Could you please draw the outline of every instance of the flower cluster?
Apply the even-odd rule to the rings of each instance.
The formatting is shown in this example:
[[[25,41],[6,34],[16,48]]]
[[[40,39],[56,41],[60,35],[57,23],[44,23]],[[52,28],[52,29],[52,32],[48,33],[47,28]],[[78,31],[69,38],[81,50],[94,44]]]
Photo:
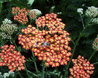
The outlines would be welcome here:
[[[8,35],[12,35],[16,30],[17,32],[17,25],[15,24],[2,24],[0,28],[1,31],[7,33]]]
[[[85,13],[86,16],[89,17],[94,17],[98,16],[98,8],[97,8],[93,6],[90,7],[89,6]]]
[[[12,10],[12,14],[14,14],[14,20],[16,20],[23,24],[26,24],[28,21],[27,15],[28,15],[29,10],[28,10],[25,8],[21,9],[18,7],[13,7]]]
[[[93,64],[89,64],[91,63],[86,59],[83,58],[85,57],[80,56],[79,55],[77,59],[73,59],[72,61],[74,64],[73,68],[68,69],[70,70],[70,73],[72,75],[68,78],[90,78],[90,75],[93,74],[94,70],[94,65]]]
[[[29,14],[29,18],[32,19],[36,19],[37,17],[38,16],[42,14],[40,10],[36,9],[31,9],[33,10],[30,10]]]
[[[44,16],[39,17],[36,21],[37,26],[41,27],[45,27],[45,26],[49,28],[50,31],[58,31],[64,29],[65,25],[63,22],[62,23],[60,18],[57,18],[57,14],[51,13],[49,14],[47,14]]]
[[[78,8],[77,11],[79,14],[83,14],[83,8]]]
[[[98,51],[98,35],[96,39],[95,37],[95,40],[93,42],[93,49],[97,51]]]
[[[43,35],[41,32],[42,31],[37,30],[36,28],[31,26],[32,25],[28,25],[28,27],[24,29],[22,29],[22,32],[26,34],[24,35],[20,34],[18,38],[19,42],[23,47],[23,48],[28,49],[30,49],[32,47],[36,47],[40,46],[43,41],[44,43],[45,38],[44,40]]]
[[[21,53],[15,50],[15,46],[13,45],[5,45],[1,47],[0,46],[1,51],[0,56],[0,66],[9,66],[7,67],[11,70],[9,71],[22,70],[24,69],[25,57],[21,55]]]
[[[12,21],[6,18],[5,17],[4,21],[1,22],[4,24],[12,24]]]
[[[46,66],[50,66],[49,65],[53,67],[56,67],[61,65],[68,64],[66,63],[70,60],[71,52],[70,53],[71,48],[69,46],[69,42],[71,39],[69,38],[69,34],[68,32],[63,30],[63,29],[65,25],[65,23],[64,25],[61,21],[60,23],[61,19],[57,18],[57,15],[53,13],[49,14],[46,14],[46,16],[40,17],[38,18],[36,23],[37,23],[38,27],[39,25],[39,23],[43,22],[46,24],[49,29],[50,30],[39,30],[34,27],[33,28],[30,24],[27,28],[23,29],[22,28],[22,32],[25,34],[20,34],[18,38],[19,42],[19,45],[20,43],[23,47],[23,48],[27,49],[31,49],[32,53],[33,51],[36,57],[37,55],[39,60],[44,60],[46,65]],[[42,24],[42,25],[39,26],[41,27],[44,26],[42,27],[46,26]],[[45,18],[47,19],[43,21],[44,18]],[[38,19],[42,18],[41,20]],[[52,23],[51,24],[51,25],[48,24]],[[54,23],[53,21],[54,19]],[[38,21],[39,20],[39,22]]]
[[[68,44],[70,40],[69,36],[68,38],[68,34],[66,31],[65,33],[64,32],[60,33],[56,34],[57,33],[53,34],[49,34],[49,33],[45,35],[45,41],[41,47],[32,47],[32,53],[33,51],[36,57],[37,55],[39,60],[44,60],[45,61],[45,65],[48,66],[56,67],[62,65],[67,65],[67,63],[70,59],[71,54],[70,50],[72,49],[68,46]]]
[[[16,31],[17,31],[18,28],[16,24],[12,24],[12,21],[6,18],[7,19],[3,19],[5,20],[1,22],[4,24],[1,24],[0,28],[1,32],[0,33],[0,37],[3,39],[11,39],[11,35]]]

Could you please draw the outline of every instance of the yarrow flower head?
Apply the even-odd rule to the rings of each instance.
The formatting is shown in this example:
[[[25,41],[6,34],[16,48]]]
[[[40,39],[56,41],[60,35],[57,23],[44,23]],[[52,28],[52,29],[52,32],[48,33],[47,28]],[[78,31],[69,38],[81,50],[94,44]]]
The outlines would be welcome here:
[[[12,72],[16,70],[23,70],[25,68],[24,65],[25,61],[26,63],[25,58],[25,57],[21,55],[21,53],[15,50],[15,46],[13,45],[5,45],[1,47],[0,46],[1,51],[0,56],[0,66],[8,66],[8,67],[10,70]]]
[[[30,24],[27,28],[23,29],[22,28],[22,32],[25,34],[21,34],[18,36],[19,44],[20,44],[24,47],[23,48],[27,49],[31,49],[32,53],[33,51],[36,57],[37,56],[39,60],[43,60],[45,61],[45,65],[48,66],[56,67],[62,65],[67,65],[67,63],[70,59],[71,54],[72,55],[70,51],[71,49],[69,45],[69,41],[72,39],[69,38],[69,34],[68,32],[63,30],[63,29],[65,25],[65,23],[64,25],[61,21],[61,19],[57,18],[57,15],[53,13],[49,14],[47,14],[44,16],[38,18],[36,22],[37,24],[37,26],[42,27],[46,26],[50,29],[48,30],[39,30],[34,27],[33,28]],[[42,23],[43,22],[45,23]]]
[[[12,21],[6,18],[5,17],[4,21],[1,22],[4,24],[11,24],[12,22]]]
[[[21,9],[18,7],[13,7],[12,10],[12,14],[14,14],[14,20],[16,20],[21,23],[24,24],[25,24],[29,21],[28,20],[27,16],[29,12],[30,11],[25,8]]]
[[[97,38],[95,38],[94,42],[93,40],[93,45],[92,45],[94,50],[98,51],[98,35]]]
[[[88,17],[94,17],[98,16],[98,8],[93,6],[89,7],[88,8],[85,12],[85,15]]]
[[[79,55],[77,59],[73,59],[72,61],[74,64],[74,66],[68,70],[70,70],[70,77],[68,78],[90,78],[91,74],[93,74],[94,70],[94,65],[93,64],[89,64],[91,63],[86,59],[83,58],[85,57],[80,56]]]
[[[45,14],[45,16],[43,16],[39,17],[36,21],[37,26],[40,27],[48,27],[51,32],[52,30],[55,31],[59,31],[63,29],[64,29],[65,25],[63,22],[62,23],[60,18],[57,18],[57,14],[53,13],[49,13],[51,14]]]
[[[68,34],[67,32],[63,32],[62,30],[62,33],[58,32],[60,33],[57,33],[61,35],[58,35],[55,33],[56,34],[51,34],[47,33],[44,38],[45,38],[45,42],[46,41],[42,46],[38,47],[32,47],[32,53],[33,51],[36,57],[37,55],[39,60],[44,60],[45,61],[45,65],[48,66],[56,67],[62,65],[67,65],[67,63],[70,59],[71,54],[70,50],[72,49],[68,46],[68,41],[69,43],[70,39],[68,36],[67,38]]]
[[[31,11],[30,9],[29,16],[30,19],[35,19],[42,14],[40,10],[36,9],[32,9]]]
[[[83,14],[83,8],[78,8],[77,11],[79,14]]]
[[[17,32],[17,25],[15,24],[2,24],[0,28],[1,31],[6,33],[10,35],[12,35],[16,30]]]
[[[29,49],[33,46],[33,47],[37,47],[41,45],[41,43],[43,43],[45,39],[43,37],[43,33],[42,35],[41,31],[37,30],[36,28],[31,26],[32,25],[28,25],[28,27],[24,29],[22,29],[22,32],[26,34],[25,35],[21,34],[18,36],[19,43],[24,47],[22,48]]]

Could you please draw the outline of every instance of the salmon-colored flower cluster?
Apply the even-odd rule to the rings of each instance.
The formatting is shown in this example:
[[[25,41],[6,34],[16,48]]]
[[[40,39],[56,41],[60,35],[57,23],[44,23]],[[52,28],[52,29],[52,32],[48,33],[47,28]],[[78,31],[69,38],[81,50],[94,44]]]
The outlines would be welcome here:
[[[58,34],[60,35],[56,34],[46,34],[45,36],[45,40],[46,40],[41,47],[32,47],[32,53],[33,51],[36,57],[37,55],[39,60],[44,60],[45,61],[45,65],[47,66],[51,65],[49,66],[56,67],[62,65],[67,65],[67,63],[70,59],[71,54],[70,50],[72,49],[68,46],[70,39],[68,36],[68,33],[61,34],[64,32],[60,33]]]
[[[5,45],[1,47],[0,46],[1,51],[0,56],[0,66],[9,66],[7,67],[11,70],[9,71],[22,70],[25,68],[24,65],[25,61],[25,57],[21,55],[21,53],[15,50],[15,46],[13,45]]]
[[[65,25],[61,22],[60,22],[61,20],[57,18],[57,15],[53,13],[49,14],[46,14],[45,16],[46,20],[44,20],[45,22],[48,21],[47,24],[51,22],[51,26],[50,28],[49,26],[49,30],[42,30],[36,29],[34,26],[33,28],[30,24],[27,28],[23,29],[22,28],[22,32],[25,34],[20,34],[18,38],[19,42],[19,45],[20,43],[23,47],[23,48],[27,49],[31,49],[32,53],[33,51],[36,57],[37,55],[39,60],[44,60],[46,65],[46,66],[50,66],[49,65],[53,67],[55,67],[66,64],[67,66],[67,62],[70,60],[71,52],[70,53],[71,48],[69,46],[69,42],[71,39],[69,38],[69,34],[68,32],[63,30],[64,26]],[[37,20],[37,22],[36,22],[38,26],[39,26],[38,22],[39,18],[43,18],[44,16],[43,17],[39,17]],[[40,24],[43,21],[39,21]],[[57,27],[60,27],[61,25],[61,29]],[[57,23],[54,23],[52,22],[56,22]],[[52,24],[53,23],[53,26]],[[42,25],[41,26],[42,28]]]
[[[16,20],[23,24],[26,24],[28,21],[27,15],[29,11],[30,10],[28,10],[25,8],[21,9],[18,7],[13,7],[12,10],[12,14],[14,14],[14,20]]]
[[[68,78],[90,78],[90,75],[93,74],[94,70],[94,65],[93,64],[89,64],[91,63],[86,59],[83,58],[85,57],[80,56],[79,55],[77,59],[73,59],[72,61],[74,64],[73,68],[68,69],[70,70],[70,73],[72,75]]]
[[[36,47],[40,46],[42,42],[44,42],[45,39],[43,37],[44,34],[40,33],[42,32],[36,29],[37,28],[30,26],[32,25],[28,25],[28,27],[24,29],[22,29],[22,32],[26,34],[20,34],[18,38],[19,42],[23,47],[23,48],[28,49],[30,49],[32,47]]]
[[[62,21],[61,23],[62,20],[59,18],[57,18],[57,14],[53,13],[49,13],[51,14],[47,14],[44,16],[39,17],[36,21],[37,26],[41,27],[45,27],[45,26],[49,28],[49,30],[54,30],[52,31],[56,30],[56,31],[64,29],[65,25]]]

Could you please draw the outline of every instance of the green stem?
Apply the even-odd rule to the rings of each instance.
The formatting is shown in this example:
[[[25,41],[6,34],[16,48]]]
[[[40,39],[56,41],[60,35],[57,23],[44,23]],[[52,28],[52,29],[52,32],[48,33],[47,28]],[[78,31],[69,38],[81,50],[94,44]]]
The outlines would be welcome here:
[[[44,73],[45,75],[45,65],[43,65],[42,68],[42,78],[45,78]]]
[[[21,78],[23,78],[20,72],[18,71],[17,71],[20,77]]]
[[[37,66],[35,58],[33,61],[34,63],[35,68],[37,73],[39,72]],[[35,57],[33,51],[32,53],[33,57]]]
[[[85,28],[85,27],[83,19],[81,13],[80,15],[81,20],[83,27],[84,30]]]
[[[94,55],[95,55],[96,51],[94,51],[88,60],[90,61]]]
[[[27,64],[24,64],[27,75],[29,77],[28,71],[26,65]]]

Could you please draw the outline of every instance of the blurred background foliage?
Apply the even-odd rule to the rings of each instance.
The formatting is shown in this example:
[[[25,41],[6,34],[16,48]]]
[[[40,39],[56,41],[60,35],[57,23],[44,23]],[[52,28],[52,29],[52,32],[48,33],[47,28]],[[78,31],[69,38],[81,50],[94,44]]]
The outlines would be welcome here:
[[[41,10],[43,15],[50,12],[59,13],[60,13],[59,16],[66,25],[65,29],[70,33],[70,36],[74,42],[77,38],[82,29],[82,25],[80,17],[78,13],[77,12],[77,8],[83,8],[84,10],[88,8],[86,7],[93,6],[98,7],[98,0],[32,0],[30,1],[32,2],[28,3],[29,0],[0,0],[0,25],[1,25],[3,20],[5,19],[3,18],[8,18],[12,20],[13,20],[11,13],[11,8],[17,6],[23,8],[33,9],[37,9]],[[98,33],[98,25],[93,25],[89,27],[84,31],[83,36],[80,40],[76,49],[75,53],[74,58],[77,58],[78,55],[81,55],[88,59],[94,51],[92,48],[92,43],[93,41],[96,37]],[[96,63],[95,67],[95,71],[91,78],[98,78],[98,66]],[[98,53],[96,53],[94,57],[91,59],[91,63],[93,63],[98,62]],[[69,44],[73,47],[72,43]],[[85,18],[84,19],[85,21]]]

